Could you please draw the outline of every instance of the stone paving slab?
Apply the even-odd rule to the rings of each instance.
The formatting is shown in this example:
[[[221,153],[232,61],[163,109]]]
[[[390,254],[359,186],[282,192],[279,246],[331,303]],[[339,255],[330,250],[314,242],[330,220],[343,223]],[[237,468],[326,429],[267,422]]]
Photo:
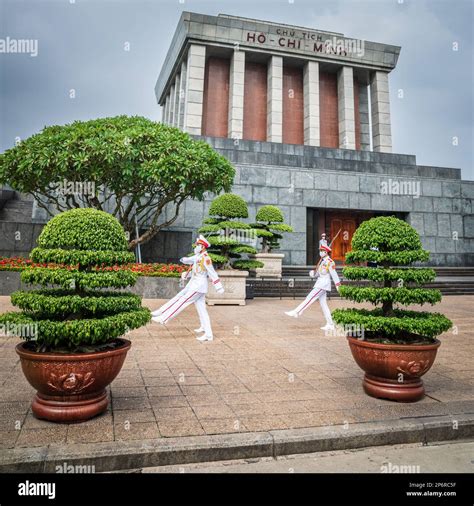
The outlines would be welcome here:
[[[0,452],[15,449],[42,450],[55,445],[68,446],[104,444],[125,444],[200,436],[263,433],[274,431],[373,423],[420,417],[453,416],[474,412],[474,370],[472,334],[474,296],[447,296],[433,310],[443,312],[454,321],[455,329],[441,336],[442,343],[434,366],[424,377],[427,396],[416,404],[403,404],[367,397],[361,387],[362,372],[353,360],[346,340],[339,336],[325,336],[319,327],[324,324],[319,305],[314,305],[299,319],[288,318],[283,312],[296,304],[291,300],[260,299],[251,301],[244,307],[216,306],[209,308],[216,339],[209,344],[195,341],[193,329],[199,325],[196,313],[192,306],[165,328],[153,323],[129,333],[133,344],[120,374],[109,389],[111,400],[107,413],[81,424],[56,424],[37,419],[31,414],[30,403],[34,391],[25,380],[14,348],[19,339],[0,336]],[[348,306],[347,300],[333,299],[329,303],[331,309]],[[0,297],[0,312],[12,309],[8,297]],[[145,300],[144,304],[153,309],[161,305],[162,300]]]

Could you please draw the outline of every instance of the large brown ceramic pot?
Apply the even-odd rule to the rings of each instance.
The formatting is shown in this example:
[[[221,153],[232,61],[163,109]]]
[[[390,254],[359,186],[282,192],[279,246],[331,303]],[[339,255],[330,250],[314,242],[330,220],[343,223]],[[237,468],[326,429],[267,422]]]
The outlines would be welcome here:
[[[421,378],[431,367],[434,362],[440,342],[436,340],[433,344],[419,345],[387,344],[372,343],[352,337],[348,337],[350,348],[355,361],[365,373],[363,384],[365,392],[373,397],[382,398],[404,402],[411,402],[419,400],[424,396],[424,386]]]
[[[86,420],[105,411],[108,404],[108,398],[105,388],[113,381],[120,371],[131,345],[130,341],[123,339],[118,339],[123,345],[113,350],[88,353],[67,354],[63,353],[40,353],[27,350],[24,343],[17,344],[16,350],[20,357],[22,369],[28,381],[37,391],[32,404],[32,411],[37,417],[55,422],[78,422]]]

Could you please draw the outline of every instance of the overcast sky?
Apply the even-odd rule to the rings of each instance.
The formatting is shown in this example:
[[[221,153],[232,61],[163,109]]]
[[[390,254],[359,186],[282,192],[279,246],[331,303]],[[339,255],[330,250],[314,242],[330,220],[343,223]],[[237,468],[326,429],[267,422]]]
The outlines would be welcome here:
[[[154,86],[182,10],[211,14],[226,13],[340,32],[350,37],[402,46],[397,68],[390,75],[393,151],[397,153],[415,154],[419,164],[462,168],[464,179],[474,180],[473,147],[473,100],[474,78],[473,49],[473,0],[234,0],[230,1],[170,0],[0,0],[0,39],[38,39],[38,55],[0,53],[0,151],[11,147],[17,137],[25,138],[49,125],[119,114],[140,115],[159,121],[161,112],[154,95]],[[403,98],[398,98],[399,90],[403,91]]]

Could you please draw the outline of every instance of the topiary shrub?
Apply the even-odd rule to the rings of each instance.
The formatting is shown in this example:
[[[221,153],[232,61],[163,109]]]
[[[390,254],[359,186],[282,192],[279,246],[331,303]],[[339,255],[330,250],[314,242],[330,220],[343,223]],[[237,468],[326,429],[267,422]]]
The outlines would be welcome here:
[[[109,265],[122,265],[134,262],[134,254],[129,252],[124,231],[116,219],[107,213],[92,209],[74,209],[57,215],[46,224],[38,239],[38,246],[32,250],[30,257],[33,262],[51,262],[65,264],[59,268],[25,268],[21,274],[21,280],[26,283],[42,285],[42,289],[30,291],[16,291],[11,296],[12,304],[20,308],[23,312],[10,312],[0,316],[0,323],[33,326],[37,330],[34,339],[26,337],[34,351],[61,351],[74,352],[95,351],[116,345],[115,339],[123,335],[129,330],[145,325],[151,319],[150,311],[142,306],[140,297],[130,293],[114,291],[102,291],[106,288],[124,288],[136,282],[137,274],[128,270],[100,271],[96,269]],[[53,289],[47,285],[57,285]],[[24,337],[20,331],[18,337]]]
[[[254,254],[258,251],[249,244],[255,236],[255,232],[250,225],[239,220],[239,218],[248,218],[247,204],[243,198],[235,194],[227,193],[214,198],[209,210],[209,217],[204,221],[205,225],[199,229],[199,233],[204,234],[210,243],[209,253],[213,262],[223,269],[235,268],[245,270],[259,267],[263,267],[264,263],[241,258],[242,254]]]
[[[405,222],[394,217],[376,217],[362,223],[354,234],[352,240],[352,249],[345,257],[346,264],[356,264],[362,262],[376,262],[379,266],[374,268],[357,265],[347,266],[342,271],[345,278],[356,281],[363,280],[369,281],[369,286],[356,286],[340,285],[340,296],[356,302],[367,302],[382,306],[373,310],[359,309],[338,309],[333,312],[333,318],[338,324],[352,326],[362,330],[366,339],[384,343],[404,343],[409,344],[433,342],[438,335],[452,327],[452,322],[440,313],[409,311],[394,307],[395,303],[401,306],[429,303],[433,305],[441,300],[440,290],[420,288],[423,283],[433,281],[436,275],[434,270],[429,268],[400,268],[416,261],[425,262],[429,257],[429,252],[422,249],[420,238],[415,229]]]
[[[282,238],[281,232],[293,232],[293,228],[290,226],[284,223],[284,217],[282,211],[277,206],[269,205],[265,205],[258,210],[256,217],[257,223],[252,224],[252,226],[256,231],[256,235],[262,239],[262,244],[261,253],[269,253],[274,250],[279,249],[280,245],[279,242]]]

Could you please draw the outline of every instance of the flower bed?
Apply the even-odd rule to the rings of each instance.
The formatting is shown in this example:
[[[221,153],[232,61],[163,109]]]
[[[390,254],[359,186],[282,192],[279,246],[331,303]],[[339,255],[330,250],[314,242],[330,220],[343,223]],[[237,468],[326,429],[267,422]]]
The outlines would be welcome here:
[[[96,270],[105,271],[113,271],[126,270],[134,272],[141,276],[162,277],[180,277],[180,274],[188,268],[185,265],[158,263],[146,263],[142,264],[134,263],[133,264],[106,266],[102,267],[97,267]],[[65,266],[61,264],[49,263],[34,263],[30,259],[22,257],[0,257],[0,271],[21,271],[27,267],[75,270],[71,265]]]

